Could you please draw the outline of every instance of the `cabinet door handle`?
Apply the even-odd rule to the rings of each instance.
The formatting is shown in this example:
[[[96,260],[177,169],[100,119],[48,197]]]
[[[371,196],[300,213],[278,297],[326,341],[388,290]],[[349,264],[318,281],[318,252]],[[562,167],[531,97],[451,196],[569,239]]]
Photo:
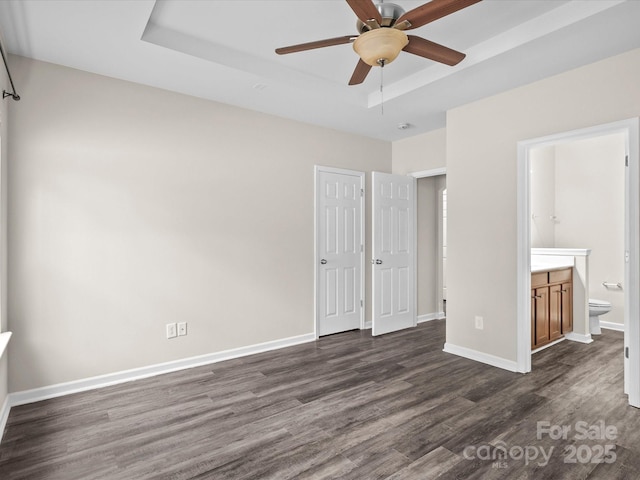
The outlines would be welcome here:
[[[543,298],[543,296],[541,295],[535,295],[531,298],[537,299],[535,298]]]

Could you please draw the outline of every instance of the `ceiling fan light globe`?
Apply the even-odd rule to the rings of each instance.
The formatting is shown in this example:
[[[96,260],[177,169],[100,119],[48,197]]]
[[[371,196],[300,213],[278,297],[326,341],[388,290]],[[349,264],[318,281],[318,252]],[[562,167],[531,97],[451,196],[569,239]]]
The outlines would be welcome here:
[[[391,28],[381,28],[369,31],[362,34],[354,41],[353,46],[355,51],[366,64],[373,66],[385,65],[392,62],[409,42],[407,35],[403,31]]]

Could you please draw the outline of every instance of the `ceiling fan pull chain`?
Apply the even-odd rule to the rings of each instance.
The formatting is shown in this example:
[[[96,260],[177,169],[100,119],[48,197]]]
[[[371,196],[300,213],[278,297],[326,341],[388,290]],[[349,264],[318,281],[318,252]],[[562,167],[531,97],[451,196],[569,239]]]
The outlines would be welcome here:
[[[385,63],[384,60],[379,60],[380,67],[380,87],[381,107],[381,115],[384,115],[384,100],[383,81],[383,75],[384,67]]]

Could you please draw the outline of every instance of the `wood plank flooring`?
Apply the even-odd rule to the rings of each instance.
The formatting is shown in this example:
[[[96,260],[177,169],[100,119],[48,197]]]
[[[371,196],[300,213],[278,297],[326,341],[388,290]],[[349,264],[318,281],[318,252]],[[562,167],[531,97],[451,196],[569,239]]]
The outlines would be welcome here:
[[[421,479],[640,479],[640,410],[629,407],[623,394],[622,333],[606,330],[589,345],[565,341],[533,356],[533,372],[526,375],[512,373],[443,353],[445,321],[432,321],[409,330],[372,338],[369,331],[337,334],[312,343],[13,408],[0,447],[0,478],[4,480],[145,479]],[[610,438],[575,438],[585,428],[594,435],[600,422],[610,429]],[[551,438],[551,431],[569,428],[566,438]],[[548,430],[538,429],[538,422],[547,422]]]

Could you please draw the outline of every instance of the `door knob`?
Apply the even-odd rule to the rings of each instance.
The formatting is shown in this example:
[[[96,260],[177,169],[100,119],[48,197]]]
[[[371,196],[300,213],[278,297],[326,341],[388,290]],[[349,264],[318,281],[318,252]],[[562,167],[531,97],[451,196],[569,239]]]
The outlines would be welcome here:
[[[327,264],[327,260],[325,259],[321,259],[320,262],[322,265]]]
[[[374,263],[378,265],[382,264],[383,263],[382,260],[378,259],[374,259],[376,260],[372,260],[372,263]]]

